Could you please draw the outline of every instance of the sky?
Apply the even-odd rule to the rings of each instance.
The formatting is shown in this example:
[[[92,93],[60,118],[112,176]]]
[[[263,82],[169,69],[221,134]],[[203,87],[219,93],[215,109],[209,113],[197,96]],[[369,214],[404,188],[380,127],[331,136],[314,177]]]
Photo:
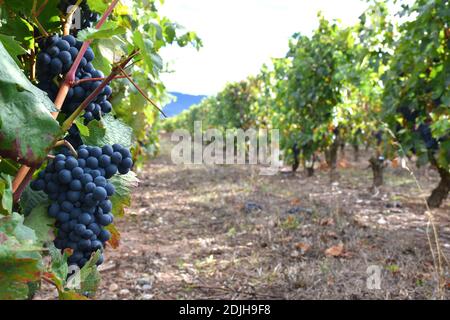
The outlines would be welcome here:
[[[180,24],[190,31],[195,31],[202,40],[204,46],[198,51],[192,48],[181,48],[174,46],[162,50],[160,54],[174,72],[161,75],[168,90],[197,95],[203,94],[212,95],[223,89],[227,82],[241,81],[248,76],[257,74],[263,64],[268,63],[272,57],[283,57],[287,52],[289,39],[296,31],[309,36],[318,25],[317,12],[321,10],[327,19],[340,19],[344,25],[350,25],[357,22],[358,18],[367,6],[366,2],[359,0],[204,0],[165,0],[164,4],[160,9],[161,14]]]

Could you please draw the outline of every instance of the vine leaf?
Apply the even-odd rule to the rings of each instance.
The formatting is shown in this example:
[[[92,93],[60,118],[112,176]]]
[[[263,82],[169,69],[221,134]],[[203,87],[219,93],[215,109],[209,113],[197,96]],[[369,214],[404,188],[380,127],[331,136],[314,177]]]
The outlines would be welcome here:
[[[0,214],[7,215],[7,214],[11,214],[13,205],[13,201],[12,182],[11,176],[1,173],[0,176]]]
[[[25,215],[26,216],[28,216],[34,208],[39,206],[44,203],[48,203],[48,196],[42,191],[36,191],[32,190],[30,186],[28,185],[25,189],[21,196],[19,204],[22,210],[21,213]]]
[[[80,285],[79,289],[76,289],[76,292],[89,295],[89,296],[94,295],[98,287],[101,277],[96,265],[97,262],[101,255],[101,251],[99,250],[94,253],[88,262],[81,268],[80,273]]]
[[[38,164],[45,159],[51,148],[55,139],[61,134],[58,122],[51,116],[50,111],[54,106],[51,101],[44,92],[35,87],[26,77],[8,53],[2,43],[0,44],[0,156],[16,160],[26,165],[33,166]]]
[[[38,242],[42,244],[50,242],[54,239],[53,226],[56,220],[48,216],[47,211],[48,207],[48,203],[43,203],[33,209],[29,215],[25,219],[24,224],[34,230],[36,234]]]
[[[81,131],[80,133],[86,145],[91,145],[102,146],[108,144],[113,145],[111,144],[117,143],[127,148],[130,148],[132,144],[131,138],[132,136],[132,129],[121,121],[122,120],[117,119],[110,115],[105,115],[101,121],[93,120],[88,124],[89,134],[88,136],[83,135]]]
[[[88,298],[76,292],[72,291],[68,291],[64,290],[65,291],[59,291],[59,299],[62,300],[89,300]]]
[[[99,12],[103,12],[108,8],[108,4],[103,1],[93,0],[88,0],[87,3],[92,11]]]
[[[48,246],[49,252],[52,260],[51,265],[51,271],[54,276],[53,280],[57,285],[61,291],[63,291],[63,287],[68,274],[68,266],[67,261],[70,254],[66,250],[62,255],[60,250],[55,247],[53,243],[50,243]]]
[[[82,118],[77,118],[74,123],[80,132],[81,135],[84,136],[89,136],[90,134],[89,132],[89,128],[85,125],[81,119]]]
[[[126,29],[117,25],[114,21],[108,21],[100,29],[92,28],[88,28],[81,30],[78,34],[77,38],[82,41],[98,39],[109,39],[114,36],[118,35],[122,35],[126,33]]]
[[[133,188],[137,187],[139,181],[134,172],[130,171],[127,175],[117,175],[111,178],[110,181],[115,187],[115,193],[110,199],[112,203],[113,207],[112,212],[115,217],[123,216],[125,212],[125,208],[131,206],[131,193]]]
[[[20,66],[21,64],[17,57],[20,55],[26,54],[28,52],[22,47],[21,47],[19,42],[15,40],[15,38],[11,36],[3,35],[5,34],[0,34],[0,41],[11,56],[17,64],[18,65]]]
[[[43,268],[42,259],[40,252],[42,248],[36,245],[36,236],[33,230],[23,225],[23,216],[17,213],[12,213],[11,215],[0,218],[0,299],[24,299],[28,298],[29,289],[28,282],[39,281],[41,272]]]
[[[5,173],[11,176],[15,176],[17,173],[20,167],[20,164],[9,159],[1,159],[0,164],[0,172]]]

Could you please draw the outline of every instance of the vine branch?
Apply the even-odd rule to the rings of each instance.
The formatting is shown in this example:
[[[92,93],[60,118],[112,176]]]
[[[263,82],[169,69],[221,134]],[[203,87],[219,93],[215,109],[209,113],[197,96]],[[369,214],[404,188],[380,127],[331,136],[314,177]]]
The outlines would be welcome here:
[[[148,101],[157,109],[158,109],[161,114],[163,114],[167,119],[167,115],[157,106],[155,102],[148,97],[143,91],[134,81],[122,68],[120,68],[120,72],[129,80],[142,96]]]
[[[77,81],[73,82],[72,86],[76,86],[80,84],[85,82],[98,81],[102,81],[106,79],[105,77],[101,78],[93,78],[81,79]],[[123,75],[121,76],[116,76],[111,80],[119,79],[123,79],[127,77]]]

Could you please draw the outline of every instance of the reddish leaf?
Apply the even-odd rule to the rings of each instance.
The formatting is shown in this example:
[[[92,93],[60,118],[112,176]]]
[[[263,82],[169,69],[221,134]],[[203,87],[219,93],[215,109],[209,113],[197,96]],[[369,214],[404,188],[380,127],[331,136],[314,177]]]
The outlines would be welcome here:
[[[118,248],[118,247],[120,243],[120,234],[114,224],[112,224],[106,227],[106,228],[111,234],[111,238],[108,242],[111,247],[115,249]]]

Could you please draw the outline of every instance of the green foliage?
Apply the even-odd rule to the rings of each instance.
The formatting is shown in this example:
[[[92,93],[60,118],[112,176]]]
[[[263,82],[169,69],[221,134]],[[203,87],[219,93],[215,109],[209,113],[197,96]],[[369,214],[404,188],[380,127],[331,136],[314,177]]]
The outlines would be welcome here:
[[[33,209],[29,215],[25,218],[24,225],[34,230],[37,238],[37,242],[42,245],[51,242],[54,238],[53,227],[55,220],[47,215],[48,204],[43,203]]]
[[[385,76],[384,81],[385,86],[383,108],[386,120],[407,153],[414,151],[418,157],[429,161],[448,171],[449,167],[449,150],[450,129],[448,125],[450,118],[450,43],[449,6],[448,1],[434,0],[429,1],[417,0],[412,7],[406,7],[402,13],[406,17],[416,17],[405,23],[400,28],[401,36],[396,43],[396,48],[392,58],[390,69]],[[432,137],[437,143],[436,148],[430,148],[431,140],[421,135],[421,127],[431,127]]]
[[[124,211],[125,207],[131,206],[131,193],[133,189],[138,185],[138,180],[134,172],[130,172],[126,175],[114,176],[110,181],[114,186],[116,191],[114,195],[110,199],[113,205],[113,209],[112,213],[117,217],[123,216],[125,212]]]
[[[205,130],[212,127],[222,130],[229,128],[237,128],[245,130],[249,128],[253,127],[257,124],[256,109],[260,87],[259,86],[261,81],[257,78],[250,77],[244,81],[228,84],[220,93],[213,97],[206,98],[198,105],[186,110],[176,117],[164,121],[163,128],[169,132],[176,128],[182,128],[194,133],[194,121],[202,121],[202,128]]]
[[[309,160],[317,152],[326,152],[336,139],[355,145],[363,143],[375,147],[378,155],[393,157],[414,152],[420,165],[429,162],[447,170],[450,162],[449,138],[450,78],[449,47],[450,37],[448,1],[433,1],[418,0],[410,7],[405,5],[400,13],[389,13],[387,0],[373,0],[355,26],[344,28],[335,22],[326,21],[319,13],[319,26],[310,37],[297,34],[291,39],[289,51],[285,58],[273,59],[271,66],[264,66],[254,79],[250,78],[243,82],[230,84],[221,92],[175,117],[164,122],[163,128],[169,132],[177,128],[186,128],[193,132],[193,121],[203,120],[203,127],[232,128],[245,128],[249,126],[280,129],[285,161],[291,163],[293,145],[299,146],[303,160]],[[431,151],[420,129],[421,125],[430,128],[434,147]],[[398,26],[395,22],[396,14],[406,21]],[[375,136],[382,137],[381,144]],[[397,142],[401,142],[402,148],[398,148]],[[244,110],[243,116],[239,111]]]
[[[117,119],[110,115],[105,115],[101,121],[94,120],[89,123],[87,127],[88,131],[84,133],[80,132],[83,140],[85,144],[89,145],[93,145],[102,146],[106,144],[111,144],[118,143],[127,148],[130,148],[132,145],[132,129],[128,126],[124,124],[121,120]],[[88,135],[84,134],[88,133]]]
[[[54,109],[53,103],[48,99],[47,95],[32,84],[23,73],[7,52],[0,42],[0,106],[0,155],[14,160],[18,159],[22,163],[30,165],[37,164],[46,157],[56,138],[61,134],[60,127],[49,112]]]
[[[4,215],[8,214],[12,212],[13,202],[13,194],[11,188],[12,181],[10,176],[6,174],[2,173],[0,175],[0,215]]]
[[[29,288],[28,283],[39,280],[41,270],[43,269],[41,251],[43,249],[36,245],[36,236],[33,230],[23,225],[23,216],[14,212],[6,216],[0,216],[0,299],[27,299],[29,292]]]

